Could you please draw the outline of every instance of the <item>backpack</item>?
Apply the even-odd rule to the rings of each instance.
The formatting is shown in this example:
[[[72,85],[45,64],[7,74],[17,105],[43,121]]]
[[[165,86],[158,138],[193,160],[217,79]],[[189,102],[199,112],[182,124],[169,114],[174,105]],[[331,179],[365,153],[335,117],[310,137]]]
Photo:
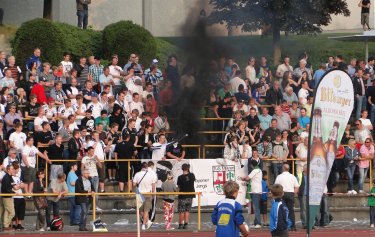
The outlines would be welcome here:
[[[63,219],[61,217],[57,216],[55,216],[52,220],[50,226],[51,231],[62,231],[64,226]]]

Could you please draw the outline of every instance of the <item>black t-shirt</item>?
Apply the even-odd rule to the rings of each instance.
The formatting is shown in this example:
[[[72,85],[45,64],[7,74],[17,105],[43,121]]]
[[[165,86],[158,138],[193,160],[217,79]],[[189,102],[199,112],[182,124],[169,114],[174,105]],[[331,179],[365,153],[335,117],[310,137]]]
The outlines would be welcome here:
[[[116,144],[114,151],[115,152],[118,154],[118,159],[131,159],[133,156],[135,150],[134,143],[123,141],[123,142]],[[126,162],[120,162],[120,164],[123,163],[128,163]]]
[[[250,115],[247,117],[248,123],[248,127],[252,129],[254,129],[256,125],[260,124],[260,120],[259,120],[258,116],[254,115],[256,116],[252,117]]]
[[[127,128],[124,129],[122,133],[122,137],[125,141],[125,136],[126,134],[130,135],[130,139],[129,142],[134,144],[135,142],[135,140],[137,136],[137,132],[135,128],[131,129],[127,127]]]
[[[369,13],[369,8],[363,7],[361,9],[361,13]],[[362,0],[362,5],[366,5],[370,3],[370,0]]]
[[[29,103],[28,103],[25,109],[25,113],[27,111],[29,116],[38,116],[38,108],[41,106],[38,104],[33,105]]]
[[[30,93],[34,85],[38,83],[35,82],[27,81],[25,87],[25,89],[27,97],[31,96],[30,95]]]
[[[167,147],[167,153],[169,152],[173,154],[174,156],[181,157],[184,150],[182,146],[180,145],[182,144],[177,144],[176,148],[175,145],[171,145]],[[170,158],[169,156],[168,158]]]
[[[91,116],[90,118],[84,117],[81,121],[81,126],[85,126],[86,127],[88,132],[90,132],[94,131],[95,127],[95,121],[94,117]]]
[[[61,160],[65,159],[63,157],[64,146],[61,144],[59,148],[56,144],[52,144],[49,148],[48,153],[48,158],[51,160]],[[65,163],[63,162],[54,162],[51,164],[58,165],[62,165]]]
[[[82,90],[82,94],[84,98],[83,97],[83,101],[86,105],[87,104],[91,102],[91,100],[89,100],[85,99],[85,96],[92,96],[93,90],[90,91],[85,88]]]
[[[195,183],[195,175],[192,173],[188,173],[190,174],[183,174],[178,177],[177,183],[180,192],[195,192],[194,181]],[[194,195],[179,195],[178,198],[180,199],[193,198],[196,196]]]
[[[38,132],[36,135],[36,141],[44,144],[48,144],[52,139],[53,141],[53,136],[51,132],[51,131],[44,132],[42,131],[43,132]],[[43,147],[38,149],[42,152],[43,152],[48,149]]]
[[[370,100],[372,104],[375,104],[375,87],[371,86],[372,87],[368,87],[367,96],[370,97],[371,95],[371,99]]]

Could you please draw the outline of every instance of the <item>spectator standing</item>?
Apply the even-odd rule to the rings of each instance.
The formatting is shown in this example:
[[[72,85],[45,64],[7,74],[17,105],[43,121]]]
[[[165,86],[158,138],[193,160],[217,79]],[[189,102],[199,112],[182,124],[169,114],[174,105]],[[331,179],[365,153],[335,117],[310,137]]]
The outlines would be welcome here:
[[[175,229],[171,226],[173,220],[174,210],[174,203],[175,195],[165,195],[163,199],[164,218],[165,224],[165,230],[171,230]],[[161,188],[162,192],[177,192],[177,187],[173,179],[173,174],[169,171],[167,175],[167,180],[163,183]]]
[[[88,212],[91,202],[90,193],[92,196],[95,192],[95,190],[94,185],[90,176],[90,171],[87,169],[83,169],[82,172],[82,176],[81,176],[76,180],[75,185],[75,193],[86,193],[89,195],[85,196],[75,196],[75,201],[76,205],[80,205],[81,210],[80,215],[79,227],[79,231],[89,231],[86,227],[87,218]]]
[[[49,146],[49,152],[48,150],[49,157],[52,162],[50,170],[50,180],[52,180],[56,179],[58,174],[60,173],[64,173],[63,164],[65,163],[60,161],[56,162],[53,160],[62,160],[64,159],[63,155],[64,151],[64,146],[62,143],[62,136],[58,135],[57,135],[55,139],[55,143]]]
[[[9,138],[10,143],[10,147],[13,148],[17,149],[17,156],[20,161],[22,158],[22,150],[26,143],[26,134],[22,132],[22,125],[19,123],[14,126],[15,127],[15,131],[12,133],[11,134]]]
[[[244,91],[247,91],[247,86],[245,82],[241,77],[241,75],[242,75],[240,70],[237,70],[235,73],[235,77],[230,80],[229,82],[231,86],[231,92],[234,94],[239,92],[238,89],[240,85],[243,85],[244,89]]]
[[[363,79],[364,72],[361,68],[357,70],[357,76],[352,80],[353,82],[354,91],[356,106],[356,119],[359,119],[362,109],[365,109],[366,105],[366,95],[365,97],[366,92],[364,78]]]
[[[260,126],[263,131],[264,131],[269,128],[271,124],[272,117],[273,116],[269,115],[269,109],[267,107],[263,107],[262,109],[262,113],[258,116],[258,118],[260,122]]]
[[[40,58],[41,54],[41,50],[39,48],[35,48],[32,56],[28,59],[26,63],[26,67],[27,71],[31,72],[33,65],[35,65],[35,66],[38,70],[40,73],[42,70],[42,63]]]
[[[272,105],[271,109],[270,110],[270,114],[272,115],[276,106],[281,104],[283,99],[283,95],[280,89],[280,84],[278,81],[274,81],[273,84],[273,85],[266,93],[266,102],[268,105]]]
[[[36,230],[42,232],[46,230],[44,228],[46,224],[46,210],[47,206],[44,205],[47,203],[46,197],[42,196],[34,196],[34,205],[38,212],[36,220]],[[37,194],[38,193],[44,193],[47,191],[45,181],[45,175],[44,170],[38,170],[36,174],[36,180],[34,181],[33,192],[33,193]]]
[[[278,184],[282,186],[284,191],[285,192],[283,197],[282,198],[289,212],[291,223],[291,227],[290,227],[292,231],[296,231],[295,223],[294,202],[294,197],[295,193],[298,193],[299,185],[298,181],[297,181],[296,177],[289,173],[289,165],[284,163],[283,168],[283,173],[276,177],[275,184]]]
[[[260,203],[260,213],[263,217],[263,226],[268,226],[267,219],[268,201],[268,196],[269,192],[268,185],[268,172],[264,170],[262,172],[262,193]],[[262,171],[262,168],[261,169]]]
[[[355,140],[357,144],[358,150],[360,146],[360,145],[364,144],[364,143],[367,138],[371,138],[371,134],[369,130],[362,124],[362,120],[358,120],[355,122],[356,128],[356,129],[354,133]]]
[[[345,148],[345,152],[344,161],[347,172],[348,178],[348,194],[356,194],[358,193],[354,190],[353,179],[355,170],[357,165],[356,164],[360,159],[360,154],[356,146],[356,143],[354,139],[349,139],[348,144],[349,145]]]
[[[48,205],[46,213],[47,228],[50,228],[51,224],[50,214],[52,213],[54,217],[58,217],[59,216],[60,208],[60,200],[67,192],[68,194],[68,188],[66,182],[65,183],[66,176],[64,173],[60,173],[57,175],[57,179],[55,179],[51,180],[50,184],[47,191],[49,193],[57,194],[57,196],[49,196],[47,197],[47,201]]]
[[[359,170],[359,175],[358,186],[359,192],[360,194],[364,193],[363,186],[364,181],[367,176],[367,174],[370,164],[370,160],[374,160],[374,146],[372,143],[372,139],[368,137],[365,141],[365,143],[361,146],[359,151],[360,151],[361,156],[358,164]]]
[[[101,168],[102,163],[100,162],[99,158],[95,155],[94,154],[94,148],[90,145],[86,150],[86,156],[82,158],[81,166],[81,170],[87,169],[89,171],[89,175],[93,184],[93,191],[98,192],[99,182],[98,168]],[[101,211],[97,204],[96,209],[97,210]],[[83,210],[84,209],[80,210],[83,211]]]
[[[156,192],[156,183],[157,181],[155,175],[151,172],[148,171],[148,166],[146,162],[142,162],[142,170],[135,174],[134,178],[133,179],[133,188],[138,188],[140,193],[145,193]],[[152,225],[153,224],[149,218],[149,212],[151,209],[151,197],[150,195],[146,195],[144,196],[145,200],[140,208],[140,214],[143,218],[142,230],[149,229]]]
[[[24,189],[25,187],[25,193],[30,194],[31,194],[33,190],[33,186],[36,175],[36,155],[37,155],[43,159],[50,164],[52,164],[51,163],[46,153],[42,153],[33,145],[35,140],[31,137],[27,137],[25,146],[23,147],[22,152],[22,165],[21,163],[23,177],[23,181],[25,184]]]
[[[369,17],[370,7],[371,5],[370,0],[361,0],[358,5],[360,8],[361,6],[361,22],[364,31],[369,30],[371,30],[369,24]]]
[[[167,63],[168,65],[166,69],[166,73],[168,80],[170,80],[172,82],[172,86],[174,94],[175,95],[177,95],[179,93],[180,89],[180,76],[178,67],[177,63],[177,59],[176,56],[172,55],[168,57]]]
[[[282,173],[282,164],[287,161],[287,157],[289,152],[287,145],[282,142],[281,137],[282,137],[280,133],[278,134],[277,134],[275,139],[276,140],[272,141],[272,158],[274,158],[275,159],[271,161],[272,163],[272,168],[275,179],[276,179],[277,176]]]
[[[178,229],[187,229],[188,225],[189,218],[189,214],[192,204],[192,198],[195,198],[195,195],[179,195],[178,198],[178,203],[179,221],[179,225]],[[195,175],[192,173],[190,173],[190,168],[189,164],[184,163],[182,167],[183,174],[178,177],[177,182],[178,187],[180,192],[195,192],[194,181],[195,183]]]
[[[22,226],[22,221],[24,220],[25,214],[26,204],[24,196],[16,196],[23,193],[22,188],[19,189],[15,190],[15,196],[13,196],[14,206],[15,210],[14,222],[15,220],[15,230],[22,230],[26,229]],[[13,165],[15,172],[12,176],[15,185],[19,185],[22,186],[21,175],[20,167],[18,162],[14,162]]]
[[[303,172],[299,179],[299,182],[300,186],[298,192],[298,196],[300,207],[300,219],[302,223],[303,229],[306,229],[307,227],[306,209],[307,207],[307,192],[308,194],[307,188],[307,184],[308,174],[307,165],[306,163],[303,167]]]
[[[276,106],[275,109],[275,115],[273,116],[277,121],[277,128],[281,131],[286,130],[290,130],[291,122],[290,116],[282,111],[281,107],[280,106]]]
[[[1,193],[4,194],[14,194],[16,189],[17,190],[23,188],[23,184],[15,184],[12,176],[16,175],[16,172],[12,164],[9,164],[6,168],[6,173],[4,177],[2,178],[1,187]],[[14,231],[14,230],[11,225],[12,223],[12,218],[13,218],[15,214],[14,203],[13,198],[10,196],[4,196],[2,199],[4,207],[4,215],[3,219],[4,223],[3,225],[4,229],[3,229],[5,232]]]
[[[284,56],[284,63],[279,65],[277,68],[276,72],[276,76],[278,79],[282,79],[285,72],[290,71],[288,72],[293,72],[293,68],[290,64],[290,60],[289,56]]]
[[[88,21],[88,5],[91,4],[91,0],[76,0],[77,8],[77,12],[78,22],[77,26],[80,28],[87,29]]]
[[[96,131],[95,130],[92,134],[92,136],[93,140],[88,143],[89,148],[90,146],[94,148],[94,154],[98,159],[101,163],[102,164],[98,167],[99,181],[100,192],[104,192],[105,191],[104,187],[105,173],[105,165],[104,161],[106,158],[106,152],[107,152],[111,149],[105,145],[103,141],[99,139],[99,133]]]
[[[75,200],[75,196],[68,196],[69,209],[70,225],[70,226],[79,225],[80,221],[81,210],[81,206],[76,203]],[[70,171],[68,175],[66,183],[68,188],[68,193],[75,193],[75,188],[78,177],[76,173],[76,172],[78,168],[77,163],[70,163]]]
[[[303,170],[303,168],[306,164],[307,166],[308,147],[308,137],[303,137],[305,138],[301,138],[301,143],[297,146],[296,151],[297,159],[295,163],[296,163],[296,174],[299,178],[300,180]]]
[[[262,226],[260,212],[260,202],[262,195],[262,171],[259,167],[257,161],[253,160],[252,159],[251,164],[254,168],[248,176],[241,179],[241,180],[246,181],[250,181],[250,194],[252,202],[252,206],[255,214],[254,224],[254,228],[257,229],[261,228]]]
[[[99,82],[99,78],[102,73],[103,75],[103,66],[99,63],[101,62],[99,57],[97,56],[95,56],[94,59],[94,64],[89,67],[89,74],[92,78],[93,86],[97,92],[99,92],[97,86],[97,85]]]

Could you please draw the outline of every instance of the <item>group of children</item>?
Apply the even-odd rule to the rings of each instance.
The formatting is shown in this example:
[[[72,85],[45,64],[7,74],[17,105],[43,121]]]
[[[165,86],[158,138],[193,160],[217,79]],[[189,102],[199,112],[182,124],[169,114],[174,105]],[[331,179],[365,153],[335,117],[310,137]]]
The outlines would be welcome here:
[[[241,232],[242,237],[248,237],[248,228],[242,213],[242,206],[239,202],[235,201],[239,191],[239,185],[233,181],[228,181],[224,186],[224,190],[225,198],[216,205],[212,214],[212,222],[216,227],[216,237],[224,237],[228,236],[239,237]],[[285,204],[281,201],[284,194],[282,185],[276,184],[271,187],[271,192],[273,199],[270,215],[270,225],[269,227],[272,237],[288,237],[288,228],[290,227],[291,223],[288,217],[289,212]]]

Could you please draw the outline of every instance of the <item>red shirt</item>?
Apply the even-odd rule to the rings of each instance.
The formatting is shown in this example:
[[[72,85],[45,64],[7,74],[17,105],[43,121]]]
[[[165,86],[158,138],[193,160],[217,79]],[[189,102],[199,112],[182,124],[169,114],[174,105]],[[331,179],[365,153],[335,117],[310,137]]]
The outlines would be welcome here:
[[[148,99],[146,102],[146,110],[148,113],[150,109],[151,111],[151,107],[155,108],[153,114],[152,112],[151,116],[154,120],[158,115],[158,108],[157,103],[155,99],[152,99],[151,103]]]
[[[39,84],[35,84],[32,89],[30,93],[31,94],[33,94],[37,96],[37,104],[43,105],[41,104],[47,104],[47,100],[44,87],[42,86],[38,83]]]

